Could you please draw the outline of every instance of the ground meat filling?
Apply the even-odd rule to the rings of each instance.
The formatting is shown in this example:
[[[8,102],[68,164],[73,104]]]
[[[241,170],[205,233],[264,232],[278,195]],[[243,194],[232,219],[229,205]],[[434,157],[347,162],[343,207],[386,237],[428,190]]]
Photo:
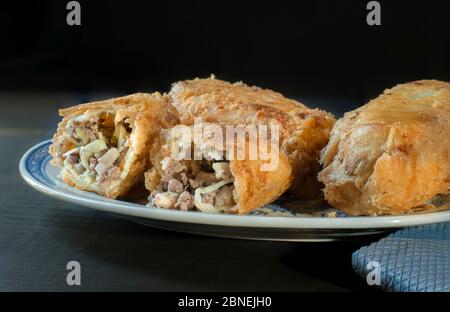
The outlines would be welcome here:
[[[197,210],[209,212],[232,212],[236,204],[233,198],[233,194],[234,188],[232,175],[230,171],[229,162],[221,161],[178,161],[166,156],[161,162],[161,167],[165,174],[161,179],[159,185],[155,191],[153,191],[149,198],[150,203],[160,208],[177,209],[186,211],[193,210]]]
[[[67,134],[62,143],[60,150],[67,150],[68,145],[71,149],[60,155],[66,169],[76,176],[88,183],[98,182],[100,184],[109,182],[120,178],[121,172],[120,166],[125,156],[128,149],[131,130],[127,125],[125,120],[117,124],[114,123],[114,115],[109,113],[102,113],[85,119],[81,119],[76,117],[68,122],[66,129]]]

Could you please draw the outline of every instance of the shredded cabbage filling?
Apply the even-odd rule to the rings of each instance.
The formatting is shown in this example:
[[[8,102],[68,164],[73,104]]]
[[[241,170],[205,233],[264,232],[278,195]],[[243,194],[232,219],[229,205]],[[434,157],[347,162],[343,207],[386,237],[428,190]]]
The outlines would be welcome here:
[[[161,162],[161,167],[165,174],[161,179],[158,187],[152,193],[149,198],[150,203],[157,207],[162,208],[185,210],[196,210],[213,213],[224,212],[232,213],[235,209],[233,177],[230,171],[229,162],[221,161],[178,161],[169,157],[165,157]]]
[[[125,120],[116,124],[114,120],[115,115],[110,112],[91,111],[76,117],[68,121],[66,128],[66,135],[60,140],[58,156],[63,163],[65,168],[75,176],[87,184],[91,184],[95,182],[103,183],[119,178],[123,167],[124,158],[129,147],[129,139],[131,130],[127,125]]]

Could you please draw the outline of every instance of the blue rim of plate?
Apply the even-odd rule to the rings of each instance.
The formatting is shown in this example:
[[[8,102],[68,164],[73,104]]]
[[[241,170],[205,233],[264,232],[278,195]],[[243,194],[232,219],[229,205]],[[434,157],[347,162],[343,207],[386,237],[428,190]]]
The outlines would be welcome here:
[[[59,187],[52,178],[47,175],[46,168],[51,157],[47,151],[52,141],[46,140],[32,147],[22,156],[19,166],[19,171],[26,182],[35,189],[45,194],[63,201],[95,209],[133,217],[198,224],[226,226],[249,227],[259,228],[263,227],[270,228],[305,229],[355,229],[394,228],[450,221],[450,210],[412,215],[367,217],[343,217],[331,218],[308,216],[309,217],[288,216],[234,215],[212,214],[197,212],[188,212],[148,207],[138,204],[105,198],[95,194],[77,190],[68,186],[63,189]]]

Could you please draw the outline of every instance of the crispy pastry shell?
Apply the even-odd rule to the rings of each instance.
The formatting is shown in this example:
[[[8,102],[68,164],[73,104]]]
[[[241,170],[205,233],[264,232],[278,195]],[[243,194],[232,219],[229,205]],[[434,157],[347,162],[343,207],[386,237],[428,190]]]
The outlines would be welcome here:
[[[275,170],[267,171],[261,171],[262,160],[251,160],[247,159],[241,160],[230,160],[230,167],[231,173],[234,179],[234,187],[235,191],[234,198],[238,214],[245,214],[257,208],[265,205],[273,201],[285,192],[290,187],[292,180],[292,169],[289,163],[289,159],[283,151],[279,152],[278,165]],[[150,152],[150,157],[153,167],[145,175],[146,179],[145,181],[146,187],[150,192],[154,191],[157,187],[161,178],[165,173],[161,166],[161,161],[167,156],[171,156],[170,150],[174,147],[179,146],[180,141],[171,137],[168,132],[171,129],[163,131],[155,142]],[[246,149],[249,150],[249,144],[246,140]],[[226,147],[225,151],[230,152]],[[189,130],[192,131],[192,125]]]
[[[423,80],[399,85],[386,91],[381,95],[367,104],[347,114],[335,124],[329,143],[321,153],[321,163],[326,167],[319,173],[319,180],[325,184],[324,194],[326,199],[335,207],[340,209],[351,215],[376,215],[380,214],[393,215],[405,213],[421,205],[432,208],[427,202],[438,194],[446,194],[450,187],[450,83],[433,80]]]
[[[294,178],[291,189],[292,193],[300,197],[313,197],[319,194],[321,186],[317,179],[317,174],[320,169],[318,160],[321,149],[327,144],[331,130],[335,120],[331,114],[317,109],[311,109],[296,101],[286,98],[279,93],[266,89],[248,86],[241,82],[233,84],[213,78],[207,79],[198,79],[177,82],[172,87],[170,94],[173,104],[180,114],[180,119],[183,124],[190,125],[194,123],[194,118],[202,117],[203,122],[237,125],[264,124],[276,123],[280,129],[280,140],[281,148],[286,154],[292,167]]]
[[[51,163],[61,168],[60,176],[64,182],[74,187],[79,189],[98,193],[109,198],[114,198],[125,195],[132,186],[137,182],[143,180],[143,173],[148,167],[148,151],[149,147],[158,133],[160,128],[173,126],[178,120],[177,113],[169,103],[168,96],[157,93],[152,94],[138,93],[122,97],[78,105],[60,110],[59,112],[63,119],[58,126],[57,131],[54,136],[49,151],[53,158]],[[122,120],[126,118],[131,128],[130,143],[120,177],[120,178],[109,183],[87,183],[65,168],[63,162],[62,154],[67,150],[60,144],[63,142],[68,121],[78,116],[88,113],[92,111],[107,111],[115,114],[115,120]]]

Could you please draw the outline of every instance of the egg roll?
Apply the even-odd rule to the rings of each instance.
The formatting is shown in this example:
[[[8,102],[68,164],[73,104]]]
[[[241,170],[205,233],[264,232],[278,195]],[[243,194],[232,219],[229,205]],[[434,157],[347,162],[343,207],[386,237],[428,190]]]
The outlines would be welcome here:
[[[308,198],[315,197],[320,194],[321,185],[317,179],[317,174],[321,167],[318,161],[320,151],[328,142],[330,133],[335,121],[332,115],[322,110],[309,108],[299,102],[285,97],[281,94],[274,91],[253,86],[249,86],[241,82],[231,83],[217,79],[213,76],[208,79],[198,79],[182,81],[174,83],[169,93],[173,104],[180,114],[181,124],[192,125],[196,117],[201,117],[204,122],[223,124],[248,125],[267,124],[276,123],[280,129],[280,147],[288,157],[293,173],[293,180],[291,188],[291,193],[299,197]]]
[[[177,111],[171,106],[167,95],[138,93],[127,96],[89,103],[63,109],[58,112],[63,118],[58,127],[49,150],[52,157],[51,164],[61,168],[60,177],[64,182],[76,188],[96,193],[111,198],[123,196],[139,181],[144,182],[144,172],[148,169],[149,161],[148,151],[160,129],[164,127],[168,128],[178,123]]]
[[[149,205],[161,208],[189,211],[199,211],[211,213],[244,214],[273,201],[287,190],[291,184],[292,178],[292,170],[286,154],[281,151],[277,156],[277,165],[271,170],[264,170],[262,165],[267,161],[260,158],[250,158],[248,152],[253,144],[247,137],[242,145],[214,144],[214,138],[206,138],[200,143],[195,141],[193,132],[194,126],[188,126],[179,125],[169,130],[163,130],[150,152],[152,167],[145,175],[146,188],[150,191]],[[184,146],[188,152],[193,152],[188,156],[178,157],[173,154],[180,146]],[[239,158],[237,153],[243,148],[245,157]],[[176,135],[176,133],[192,133],[190,137]],[[214,124],[202,123],[203,130]],[[230,157],[230,153],[235,153],[235,157]]]
[[[338,120],[332,132],[330,141],[321,154],[321,162],[324,167],[317,178],[325,184],[324,193],[325,199],[332,205],[350,215],[394,215],[411,213],[418,209],[425,211],[435,208],[432,200],[441,194],[447,194],[450,187],[450,83],[433,80],[422,80],[395,86],[356,110],[346,113],[343,118]]]

